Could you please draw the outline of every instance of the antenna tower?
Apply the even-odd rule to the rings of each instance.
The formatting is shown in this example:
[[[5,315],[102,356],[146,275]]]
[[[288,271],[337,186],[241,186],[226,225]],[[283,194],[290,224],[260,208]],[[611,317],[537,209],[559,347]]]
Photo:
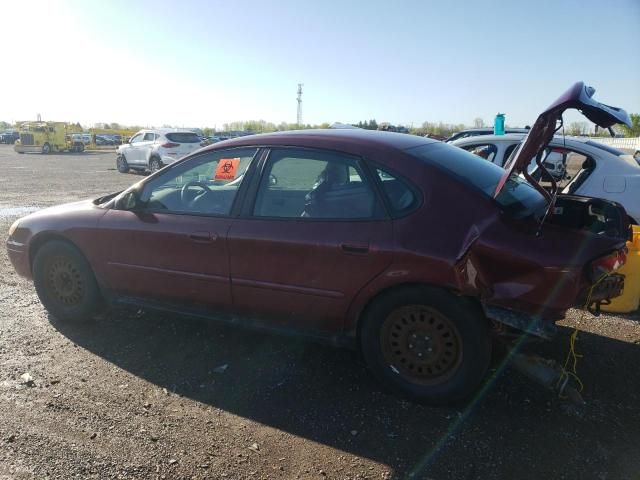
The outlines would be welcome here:
[[[298,84],[297,97],[297,123],[298,127],[302,126],[302,88],[304,84],[300,83]]]

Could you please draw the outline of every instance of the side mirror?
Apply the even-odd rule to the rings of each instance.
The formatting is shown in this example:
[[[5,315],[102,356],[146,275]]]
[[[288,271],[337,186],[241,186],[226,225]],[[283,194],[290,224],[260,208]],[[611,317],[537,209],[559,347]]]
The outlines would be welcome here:
[[[134,211],[142,209],[144,205],[140,198],[138,191],[134,189],[127,192],[120,198],[116,204],[116,208],[120,210]]]

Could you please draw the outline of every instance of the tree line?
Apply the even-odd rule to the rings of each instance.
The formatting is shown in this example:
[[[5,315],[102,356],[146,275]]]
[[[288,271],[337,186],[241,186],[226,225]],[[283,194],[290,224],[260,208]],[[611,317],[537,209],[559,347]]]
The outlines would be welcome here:
[[[330,128],[331,124],[326,122],[318,124],[309,124],[299,125],[295,123],[282,122],[277,124],[263,120],[247,120],[224,123],[221,129],[209,127],[202,128],[204,135],[209,136],[213,135],[218,131],[240,131],[256,133],[265,133],[301,129],[317,129]],[[470,127],[462,123],[454,124],[450,123],[425,121],[419,127],[400,125],[396,127],[405,127],[413,134],[422,136],[427,135],[435,137],[448,137],[454,133]],[[616,124],[613,128],[617,135],[629,137],[640,137],[640,113],[631,113],[632,126],[628,127]],[[572,122],[564,127],[564,134],[569,135],[594,135],[593,126],[587,122]],[[378,130],[383,125],[390,125],[385,122],[379,122],[375,119],[370,119],[351,124],[352,126],[369,130]],[[100,128],[116,130],[127,129],[136,130],[144,128],[140,126],[125,126],[115,122],[111,123],[99,123],[95,125]],[[480,118],[474,118],[472,127],[477,128],[486,127],[485,122]],[[0,131],[15,127],[6,121],[0,121]],[[605,130],[600,129],[595,135],[609,136],[609,133]],[[171,128],[171,125],[162,125],[166,128]],[[80,127],[79,122],[75,125]]]

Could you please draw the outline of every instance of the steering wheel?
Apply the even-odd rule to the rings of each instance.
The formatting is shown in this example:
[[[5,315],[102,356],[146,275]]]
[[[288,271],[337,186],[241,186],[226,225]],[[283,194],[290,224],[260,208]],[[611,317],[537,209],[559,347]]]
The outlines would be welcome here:
[[[211,193],[211,188],[203,182],[197,181],[193,180],[195,181],[190,181],[183,185],[180,192],[180,198],[183,205],[191,206],[196,199],[200,198],[203,194]],[[196,194],[194,198],[190,200],[188,198],[187,191],[192,187],[199,187],[204,191],[200,194]]]

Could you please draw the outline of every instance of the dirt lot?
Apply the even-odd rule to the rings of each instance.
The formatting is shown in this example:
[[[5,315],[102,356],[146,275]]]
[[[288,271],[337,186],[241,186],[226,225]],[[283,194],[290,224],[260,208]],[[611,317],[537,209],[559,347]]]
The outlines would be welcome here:
[[[245,332],[198,321],[146,312],[117,312],[100,321],[77,326],[59,324],[46,315],[31,284],[15,274],[2,247],[0,259],[0,478],[229,478],[374,479],[397,478],[464,479],[533,478],[640,479],[640,316],[585,316],[573,311],[564,326],[580,328],[578,371],[585,385],[586,408],[577,409],[509,369],[495,370],[484,391],[465,407],[435,409],[411,404],[381,392],[355,354],[290,339]],[[0,239],[4,245],[9,225],[28,208],[44,207],[119,190],[143,177],[116,173],[114,154],[16,155],[9,146],[0,145]],[[561,361],[567,352],[569,328],[564,328],[553,343],[528,345],[529,349]],[[20,377],[28,371],[34,382],[27,383]]]

